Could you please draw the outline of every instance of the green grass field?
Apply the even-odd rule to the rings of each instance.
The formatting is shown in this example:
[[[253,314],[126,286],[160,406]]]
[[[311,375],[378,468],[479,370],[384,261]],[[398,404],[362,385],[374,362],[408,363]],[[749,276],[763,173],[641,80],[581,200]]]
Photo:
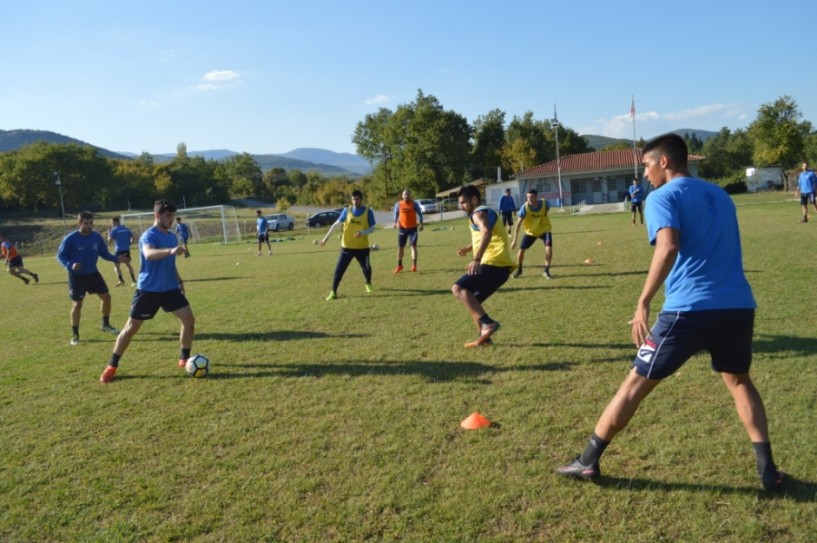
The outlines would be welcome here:
[[[177,260],[198,322],[194,350],[210,357],[213,369],[208,379],[190,379],[177,367],[179,323],[165,313],[143,326],[122,360],[116,380],[108,386],[97,383],[115,339],[101,331],[98,299],[85,301],[79,347],[69,347],[70,324],[65,272],[52,257],[25,257],[27,267],[40,274],[40,284],[27,286],[2,275],[3,311],[0,329],[0,541],[230,541],[498,541],[817,541],[817,474],[815,412],[817,345],[813,304],[816,224],[800,225],[798,204],[779,194],[738,197],[746,270],[758,302],[753,375],[767,406],[776,461],[790,476],[785,493],[771,496],[760,490],[751,446],[724,386],[701,354],[661,385],[605,453],[600,484],[562,479],[553,470],[582,450],[597,417],[627,371],[634,352],[628,324],[652,254],[642,227],[631,227],[628,215],[554,216],[553,281],[541,278],[542,245],[528,251],[524,276],[509,282],[484,305],[502,325],[492,348],[468,350],[462,344],[476,337],[472,322],[449,290],[468,262],[454,253],[470,239],[463,220],[430,225],[420,237],[420,273],[393,275],[397,239],[393,230],[378,230],[370,239],[382,249],[372,253],[375,292],[366,295],[360,269],[352,262],[334,302],[325,302],[339,245],[335,238],[323,250],[311,242],[321,234],[296,231],[295,240],[273,244],[273,256],[256,257],[254,243],[191,245],[193,258]],[[125,323],[132,288],[113,288],[113,325]],[[495,424],[479,432],[460,429],[459,422],[476,410]],[[110,287],[116,282],[110,263],[99,262]]]

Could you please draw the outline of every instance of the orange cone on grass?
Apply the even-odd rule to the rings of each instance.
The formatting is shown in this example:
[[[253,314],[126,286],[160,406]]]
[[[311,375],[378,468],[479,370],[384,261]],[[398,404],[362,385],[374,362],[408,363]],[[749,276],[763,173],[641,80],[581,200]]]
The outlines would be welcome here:
[[[487,418],[476,412],[474,412],[461,422],[461,427],[465,429],[473,430],[478,429],[490,427],[491,423]]]

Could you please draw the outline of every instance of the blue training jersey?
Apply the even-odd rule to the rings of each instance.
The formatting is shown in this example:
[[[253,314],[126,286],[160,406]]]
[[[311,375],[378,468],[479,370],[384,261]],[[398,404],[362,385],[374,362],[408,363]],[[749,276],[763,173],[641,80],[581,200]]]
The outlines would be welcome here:
[[[679,232],[679,251],[676,261],[665,282],[665,299],[663,311],[695,311],[702,310],[756,308],[756,304],[749,284],[744,275],[739,228],[734,204],[728,194],[718,186],[696,178],[681,177],[674,179],[652,192],[645,213],[648,237],[651,244],[655,244],[658,231],[663,228],[673,228]]]
[[[815,192],[815,190],[817,183],[817,176],[815,176],[814,172],[810,170],[805,171],[800,173],[798,177],[798,183],[799,189],[801,194],[806,194]]]
[[[165,292],[181,288],[176,271],[175,254],[156,260],[147,260],[144,255],[144,246],[159,249],[175,249],[178,245],[178,240],[175,234],[169,231],[165,233],[155,226],[153,226],[142,234],[139,240],[140,262],[141,266],[137,283],[137,289],[152,292]]]
[[[186,224],[182,223],[177,223],[175,229],[179,236],[183,240],[187,240],[189,237],[189,230]]]
[[[112,240],[113,238],[115,251],[125,251],[130,249],[132,237],[132,232],[126,227],[122,225],[111,228],[109,236]]]
[[[641,202],[643,196],[643,192],[642,188],[638,185],[630,185],[628,190],[632,204],[637,204]]]
[[[266,234],[268,230],[268,221],[266,218],[262,217],[258,217],[257,220],[257,235]]]
[[[92,231],[87,235],[83,235],[77,230],[65,236],[60,245],[57,254],[57,260],[71,273],[78,275],[88,275],[98,271],[97,262],[99,257],[115,263],[117,259],[109,250],[107,244],[99,232]],[[72,268],[75,263],[81,263],[80,269],[75,271]]]

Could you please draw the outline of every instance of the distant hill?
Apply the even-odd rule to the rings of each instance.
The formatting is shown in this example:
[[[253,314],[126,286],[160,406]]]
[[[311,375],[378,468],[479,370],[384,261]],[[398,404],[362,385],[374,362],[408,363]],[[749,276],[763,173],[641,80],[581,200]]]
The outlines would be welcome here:
[[[74,144],[82,146],[91,147],[98,150],[100,154],[109,158],[118,159],[126,159],[130,157],[95,146],[83,141],[53,132],[40,130],[18,129],[20,130],[0,130],[0,152],[9,152],[34,143],[38,141],[43,141],[56,144]]]
[[[314,148],[299,148],[280,155],[281,156],[304,161],[335,166],[363,175],[367,174],[371,172],[371,168],[368,162],[364,159],[357,155],[348,153],[338,153],[324,149]]]
[[[609,145],[617,143],[625,143],[632,146],[632,139],[622,138],[614,138],[596,135],[582,135],[587,141],[590,147],[597,151]],[[696,129],[686,128],[671,131],[683,137],[696,135],[698,139],[704,142],[709,138],[717,134],[719,132]],[[649,138],[644,139],[649,141]]]
[[[296,169],[306,172],[316,172],[326,176],[346,176],[355,178],[360,177],[360,173],[335,165],[291,158],[284,155],[266,154],[249,154],[264,172],[276,168],[282,168],[288,171]],[[230,150],[209,150],[207,151],[188,151],[188,156],[202,157],[206,160],[222,161],[231,157],[241,154]],[[155,163],[165,163],[175,159],[176,153],[164,153],[162,154],[152,155]],[[337,154],[330,151],[325,151],[326,153]]]

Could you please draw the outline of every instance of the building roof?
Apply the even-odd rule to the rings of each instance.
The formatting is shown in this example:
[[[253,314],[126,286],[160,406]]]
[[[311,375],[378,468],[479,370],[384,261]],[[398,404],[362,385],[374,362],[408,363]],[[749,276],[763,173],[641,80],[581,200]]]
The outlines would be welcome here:
[[[638,149],[626,149],[594,152],[569,155],[560,158],[561,168],[561,173],[565,174],[587,172],[595,172],[631,168],[636,164],[641,168],[642,150]],[[511,176],[515,178],[528,177],[546,177],[557,174],[557,160],[551,161],[517,173]],[[689,155],[689,162],[701,161],[704,157],[697,155]]]
[[[459,186],[454,188],[445,190],[440,192],[436,193],[436,197],[442,199],[450,197],[456,195],[459,191],[461,187]],[[493,180],[489,178],[480,178],[466,184],[471,185],[481,188],[485,186],[493,183]]]

